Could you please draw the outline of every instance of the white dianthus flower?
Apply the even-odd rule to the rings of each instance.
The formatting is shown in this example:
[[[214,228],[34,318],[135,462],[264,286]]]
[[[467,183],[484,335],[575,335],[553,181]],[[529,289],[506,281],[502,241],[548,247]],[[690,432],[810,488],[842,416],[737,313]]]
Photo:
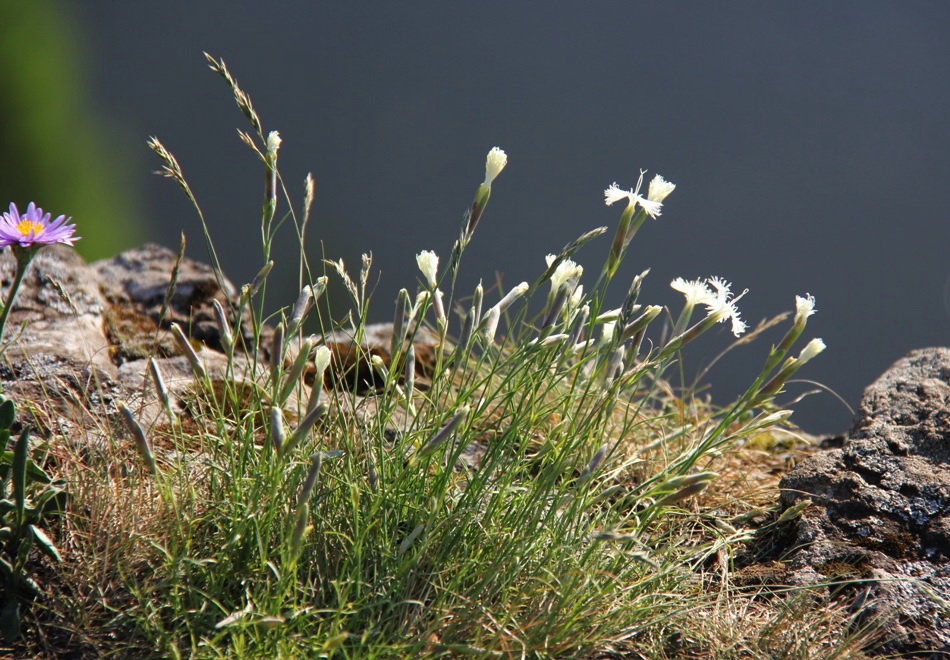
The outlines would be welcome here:
[[[556,293],[562,285],[572,279],[579,280],[583,273],[583,267],[579,265],[571,259],[564,259],[557,266],[551,276],[550,280],[552,293]],[[555,255],[549,254],[544,257],[549,268],[556,258]]]
[[[815,299],[811,294],[806,294],[806,297],[796,296],[796,305],[795,324],[805,323],[805,319],[815,313]]]
[[[643,179],[643,172],[642,170],[636,189],[626,190],[621,189],[616,182],[611,184],[605,191],[605,204],[611,205],[623,199],[628,199],[628,208],[635,205],[639,204],[647,214],[654,218],[661,214],[662,204],[660,200],[655,200],[648,197],[646,198],[639,194]]]
[[[701,304],[715,297],[713,293],[703,280],[688,281],[681,277],[677,277],[671,282],[670,286],[674,289],[684,294],[688,305],[692,305]]]
[[[712,277],[707,280],[717,292],[703,303],[707,308],[709,316],[716,316],[717,322],[724,322],[729,318],[732,323],[732,333],[737,337],[746,332],[747,326],[740,318],[736,303],[745,292],[738,297],[730,300],[731,284],[717,277]]]
[[[490,187],[494,180],[507,164],[507,156],[505,152],[498,147],[493,147],[487,155],[486,164],[486,175],[483,185]]]
[[[433,251],[425,250],[416,255],[417,264],[430,287],[435,287],[437,282],[437,274],[439,258]]]

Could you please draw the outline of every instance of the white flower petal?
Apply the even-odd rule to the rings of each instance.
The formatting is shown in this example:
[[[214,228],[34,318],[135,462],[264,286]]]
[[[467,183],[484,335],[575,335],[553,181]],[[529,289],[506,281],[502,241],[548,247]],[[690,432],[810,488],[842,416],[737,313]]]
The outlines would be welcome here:
[[[796,308],[795,321],[800,322],[815,313],[815,299],[811,294],[806,294],[806,297],[796,296]]]
[[[279,148],[282,142],[278,131],[272,131],[268,134],[267,143],[267,152],[271,155],[275,155]]]
[[[486,174],[483,186],[491,186],[494,180],[507,164],[507,156],[505,152],[498,147],[493,147],[488,154],[486,161]]]
[[[435,287],[437,282],[437,273],[439,261],[439,257],[432,251],[424,250],[416,256],[418,266],[430,287]]]
[[[676,185],[666,180],[660,175],[656,175],[650,182],[647,196],[649,200],[657,202],[663,202],[668,195],[676,188]]]
[[[819,338],[815,338],[810,341],[801,352],[797,358],[801,365],[807,362],[823,351],[826,347],[825,343]]]
[[[672,281],[670,286],[675,290],[683,293],[686,298],[687,304],[691,305],[702,304],[715,297],[715,296],[708,286],[701,280],[688,281],[683,278],[678,277]]]
[[[631,203],[633,203],[634,192],[620,189],[616,182],[610,185],[604,192],[606,205],[611,205],[623,199],[627,199]]]

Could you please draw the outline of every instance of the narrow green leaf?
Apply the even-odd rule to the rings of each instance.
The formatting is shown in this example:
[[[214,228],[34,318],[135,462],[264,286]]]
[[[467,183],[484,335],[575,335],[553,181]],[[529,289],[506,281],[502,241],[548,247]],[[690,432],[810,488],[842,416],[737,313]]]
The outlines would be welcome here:
[[[0,429],[9,429],[15,421],[15,406],[11,400],[4,400],[0,405]]]
[[[23,431],[14,447],[12,482],[14,499],[19,517],[15,526],[19,527],[22,523],[22,514],[25,503],[26,467],[29,448],[29,438],[30,430],[27,426]]]
[[[56,546],[43,530],[36,526],[31,524],[29,528],[33,535],[39,549],[45,554],[56,561],[61,562],[62,558]]]

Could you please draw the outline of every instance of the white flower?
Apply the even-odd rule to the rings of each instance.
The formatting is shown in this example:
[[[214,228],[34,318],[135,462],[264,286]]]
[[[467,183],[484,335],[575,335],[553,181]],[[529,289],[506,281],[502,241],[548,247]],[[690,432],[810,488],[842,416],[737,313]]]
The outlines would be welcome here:
[[[620,188],[616,182],[611,184],[605,191],[605,204],[611,205],[623,199],[627,199],[629,207],[639,204],[647,214],[654,218],[661,214],[662,205],[661,201],[643,197],[639,193],[643,179],[643,172],[642,170],[636,189],[624,190]]]
[[[551,276],[550,280],[552,293],[556,293],[562,285],[572,279],[579,280],[583,273],[583,267],[579,265],[571,259],[564,259],[557,266]],[[544,257],[549,268],[556,258],[555,255],[549,254]]]
[[[807,362],[823,351],[826,347],[825,343],[819,338],[815,338],[810,341],[801,352],[798,357],[798,361],[801,365]]]
[[[745,293],[731,300],[729,298],[731,291],[731,284],[717,277],[712,277],[707,280],[716,291],[715,295],[701,302],[707,307],[709,316],[715,316],[717,322],[724,322],[729,318],[732,323],[732,333],[737,337],[746,332],[747,326],[740,318],[736,303]]]
[[[800,324],[805,322],[805,319],[815,313],[815,299],[811,294],[806,294],[806,297],[796,296],[796,306],[795,323]]]
[[[665,199],[676,187],[676,185],[666,180],[660,175],[656,175],[651,181],[649,185],[647,198],[651,201],[655,202],[662,203]]]
[[[707,280],[716,291],[716,297],[721,298],[728,298],[731,292],[731,283],[728,282],[716,276],[713,276]]]
[[[681,277],[677,277],[671,282],[670,286],[674,289],[684,294],[688,305],[702,304],[715,297],[713,293],[707,285],[701,280],[688,281]]]
[[[601,343],[609,343],[613,341],[616,323],[616,322],[611,321],[603,324],[600,339]]]
[[[268,134],[267,143],[267,151],[269,156],[275,156],[280,146],[282,141],[278,132],[276,131],[272,131]]]
[[[486,164],[486,175],[483,185],[487,187],[491,186],[494,180],[507,164],[507,156],[505,152],[498,147],[493,147],[487,155]]]
[[[317,374],[322,374],[329,364],[331,356],[331,352],[329,348],[325,346],[321,346],[316,349],[313,359]]]
[[[439,258],[433,251],[425,250],[416,255],[417,264],[420,270],[426,279],[430,287],[435,288],[437,281],[437,274]]]

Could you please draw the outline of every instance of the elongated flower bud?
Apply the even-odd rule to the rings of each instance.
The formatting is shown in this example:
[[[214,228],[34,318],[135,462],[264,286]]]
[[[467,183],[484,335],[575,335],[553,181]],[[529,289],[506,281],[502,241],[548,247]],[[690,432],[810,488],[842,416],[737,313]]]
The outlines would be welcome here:
[[[713,481],[720,476],[718,473],[709,471],[708,471],[673,477],[664,482],[664,488],[672,490],[679,489],[693,484],[709,482]]]
[[[701,492],[706,489],[710,482],[704,482],[694,483],[684,487],[677,491],[669,494],[656,501],[656,506],[669,506],[677,503]]]
[[[313,350],[313,346],[315,342],[315,338],[311,336],[304,340],[293,364],[278,395],[277,400],[278,404],[282,404],[288,399],[294,388],[300,380],[301,376]]]
[[[425,524],[418,524],[402,542],[397,550],[397,554],[402,554],[408,550],[416,539],[422,532],[425,528]]]
[[[127,429],[134,441],[136,448],[143,460],[148,471],[153,474],[157,473],[157,468],[151,446],[142,428],[131,411],[124,402],[120,402],[118,406],[124,423]]]
[[[270,347],[270,358],[271,380],[276,387],[283,365],[284,349],[284,340],[285,334],[284,329],[284,325],[281,321],[277,326],[273,335]]]
[[[310,511],[308,503],[304,503],[298,509],[295,518],[295,524],[291,539],[291,548],[293,556],[298,556],[301,550],[304,539],[312,528],[309,524]]]
[[[173,410],[170,396],[156,360],[153,357],[149,359],[148,365],[149,369],[157,395],[162,404],[171,425],[173,426],[179,421]]]
[[[312,462],[311,466],[301,488],[297,501],[297,506],[300,507],[308,501],[312,492],[316,486],[323,459],[323,452],[317,452],[311,456]]]
[[[494,341],[500,318],[500,314],[498,306],[496,305],[489,310],[484,320],[485,324],[483,335],[487,344],[491,345]]]
[[[475,289],[472,306],[474,312],[472,315],[473,320],[472,325],[473,331],[476,326],[477,328],[481,318],[484,294],[484,291],[481,279]]]
[[[368,464],[367,473],[367,478],[370,489],[373,494],[377,492],[379,477],[378,479],[378,474],[374,464],[371,459]]]
[[[605,380],[608,384],[611,383],[618,374],[623,371],[624,364],[623,361],[625,354],[625,347],[622,344],[612,351],[608,359],[604,374],[605,376]]]
[[[812,505],[813,501],[809,499],[805,499],[786,509],[781,515],[780,515],[775,524],[781,524],[789,522],[801,516],[801,515],[806,509]]]
[[[811,340],[801,352],[797,358],[789,358],[781,368],[760,390],[753,400],[752,405],[758,404],[779,392],[788,379],[806,363],[827,348],[822,340],[817,338]]]
[[[267,278],[274,265],[273,259],[264,265],[255,277],[250,284],[244,286],[241,293],[240,300],[242,306],[246,304],[256,294]]]
[[[404,372],[405,386],[405,390],[407,402],[411,402],[414,390],[415,378],[415,368],[416,358],[414,345],[410,344],[407,353]]]
[[[471,341],[475,323],[476,310],[474,306],[471,307],[462,324],[462,328],[460,332],[458,343],[458,350],[463,356],[467,354],[467,350]]]
[[[281,143],[281,139],[277,131],[271,131],[268,136],[267,141],[267,149],[265,159],[266,178],[265,191],[265,203],[268,220],[272,219],[276,210],[277,194],[277,153]]]
[[[191,365],[196,378],[201,381],[207,380],[207,372],[201,360],[196,353],[181,328],[177,323],[170,323],[170,329],[177,345],[181,351],[186,357]]]
[[[406,335],[406,316],[409,305],[410,297],[407,290],[404,288],[397,293],[396,305],[391,342],[390,354],[393,361],[401,349]]]
[[[495,306],[498,309],[499,313],[504,313],[514,302],[528,291],[529,287],[528,282],[521,282],[505,295]]]
[[[639,332],[647,327],[662,311],[662,307],[658,306],[648,306],[646,310],[635,320],[623,328],[621,335],[621,341],[625,341],[633,337]]]
[[[323,391],[324,381],[324,375],[331,358],[331,351],[325,346],[321,346],[316,349],[314,356],[314,362],[315,370],[311,393],[306,409],[308,414],[317,406]]]
[[[559,318],[562,311],[567,300],[569,289],[574,288],[568,283],[563,284],[565,285],[560,286],[554,298],[542,323],[541,328],[542,332],[546,331],[550,332],[556,322]]]
[[[303,288],[297,298],[288,326],[287,335],[292,336],[296,334],[302,324],[312,305],[314,297],[312,288],[308,285]]]
[[[526,293],[530,288],[527,282],[522,282],[511,290],[482,317],[477,328],[485,331],[486,336],[488,335],[487,326],[489,319],[493,314],[497,317],[495,321],[495,325],[497,330],[497,318],[509,308],[515,301]],[[494,331],[492,331],[490,336],[494,337]]]
[[[422,458],[431,454],[450,438],[452,433],[467,417],[470,411],[469,406],[462,406],[450,420],[422,447],[417,452],[416,456]]]
[[[276,452],[280,453],[282,449],[286,436],[283,421],[283,414],[280,406],[272,406],[270,412],[270,437],[272,445]]]
[[[221,344],[223,349],[226,354],[230,354],[233,346],[233,337],[229,325],[226,314],[218,299],[212,298],[212,305],[217,326],[218,326]]]
[[[608,448],[605,444],[599,448],[581,474],[578,479],[579,484],[586,483],[594,474],[607,454]]]
[[[576,316],[571,334],[570,341],[572,345],[578,344],[581,338],[583,331],[587,324],[590,313],[590,309],[589,305],[584,305]]]
[[[314,409],[307,413],[294,432],[287,441],[283,450],[282,455],[286,455],[292,451],[301,441],[305,439],[317,421],[323,417],[329,409],[327,402],[320,402]]]
[[[435,317],[441,335],[444,333],[447,327],[447,319],[444,308],[443,301],[443,294],[441,290],[435,288],[432,298]]]

